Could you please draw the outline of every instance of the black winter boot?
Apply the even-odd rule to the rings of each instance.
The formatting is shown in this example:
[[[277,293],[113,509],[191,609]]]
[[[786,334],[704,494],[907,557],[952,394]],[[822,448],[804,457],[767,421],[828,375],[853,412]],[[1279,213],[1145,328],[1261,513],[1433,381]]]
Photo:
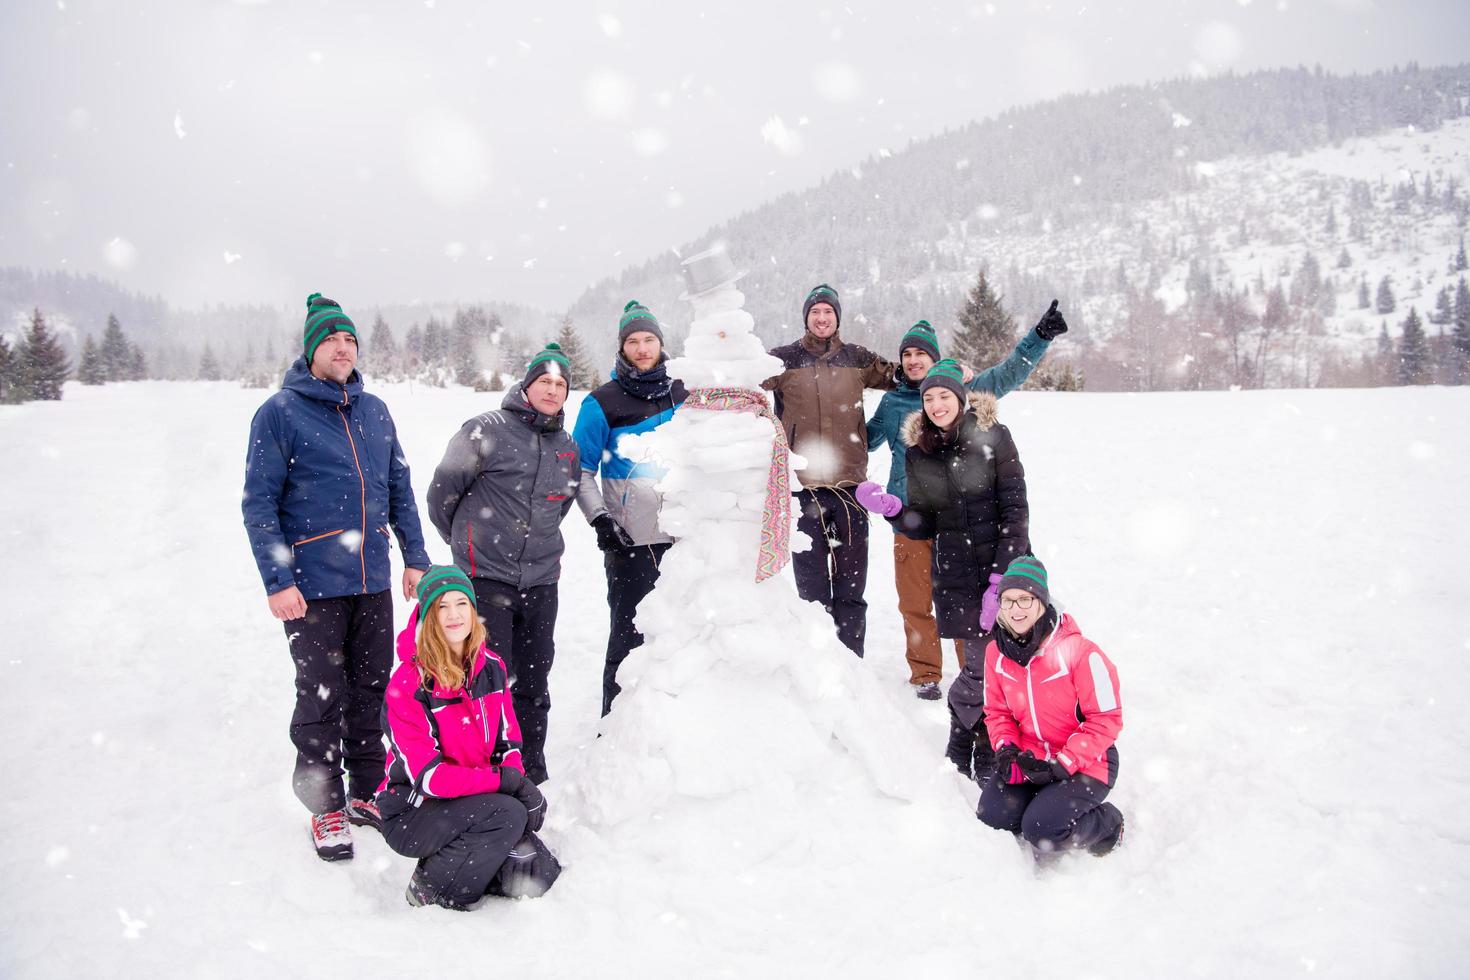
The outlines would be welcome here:
[[[972,776],[972,758],[976,748],[974,735],[968,730],[964,728],[951,715],[950,733],[945,755],[967,779]]]

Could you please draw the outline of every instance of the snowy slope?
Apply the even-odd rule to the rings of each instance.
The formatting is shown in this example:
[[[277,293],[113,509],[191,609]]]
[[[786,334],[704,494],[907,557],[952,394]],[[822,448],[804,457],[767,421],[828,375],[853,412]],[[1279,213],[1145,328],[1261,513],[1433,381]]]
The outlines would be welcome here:
[[[874,529],[866,684],[874,718],[902,719],[894,741],[932,749],[912,759],[913,776],[941,787],[908,800],[876,791],[868,760],[834,752],[831,774],[808,794],[792,782],[780,732],[752,728],[747,752],[765,757],[772,789],[725,798],[675,794],[665,801],[634,849],[591,818],[598,781],[638,782],[635,766],[595,741],[605,614],[602,562],[579,514],[569,517],[551,730],[548,837],[568,864],[562,882],[541,902],[493,903],[470,915],[407,908],[401,896],[410,863],[362,832],[354,863],[330,867],[310,855],[303,815],[289,788],[291,673],[280,627],[268,617],[237,509],[246,424],[265,393],[222,384],[145,383],[92,389],[69,385],[64,402],[0,408],[0,446],[8,463],[0,505],[7,583],[0,610],[9,627],[0,700],[7,746],[0,976],[308,976],[450,971],[463,976],[884,976],[899,968],[914,976],[1463,976],[1470,968],[1470,839],[1460,821],[1470,809],[1466,555],[1470,524],[1450,516],[1470,479],[1470,391],[1455,389],[1124,395],[1014,394],[1000,404],[1029,471],[1035,540],[1061,602],[1118,663],[1127,699],[1118,803],[1130,819],[1125,848],[1107,860],[1077,857],[1039,878],[1011,841],[973,820],[974,788],[942,771],[943,705],[915,701],[906,684],[886,529]],[[499,397],[403,385],[379,387],[396,415],[420,495],[451,431]],[[676,725],[638,714],[649,737],[674,747],[699,714],[680,710]],[[743,702],[704,685],[695,706],[739,716]],[[668,753],[674,767],[730,765]]]

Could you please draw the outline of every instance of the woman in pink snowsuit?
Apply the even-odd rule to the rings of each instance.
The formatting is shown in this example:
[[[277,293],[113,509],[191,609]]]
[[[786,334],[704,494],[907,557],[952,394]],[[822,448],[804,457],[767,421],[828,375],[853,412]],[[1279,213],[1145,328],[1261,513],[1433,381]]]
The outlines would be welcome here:
[[[541,828],[546,808],[544,797],[523,772],[520,729],[514,711],[504,661],[485,646],[485,630],[475,611],[473,584],[463,571],[452,565],[430,567],[417,586],[419,603],[398,639],[399,664],[388,685],[383,708],[383,729],[389,740],[385,777],[376,794],[386,842],[398,853],[419,859],[405,896],[411,905],[435,904],[463,911],[488,894],[540,895],[554,882],[560,866],[534,833]]]
[[[1116,781],[1119,757],[1114,743],[1123,726],[1120,687],[1115,666],[1097,646],[1083,636],[1070,615],[1059,615],[1051,604],[1045,567],[1033,556],[1013,559],[999,582],[1000,607],[992,637],[984,651],[983,721],[998,762],[995,774],[983,787],[976,816],[987,825],[1019,834],[1042,856],[1066,849],[1086,849],[1099,856],[1112,850],[1121,838],[1125,819],[1116,806],[1105,800]],[[957,713],[974,704],[959,680],[950,691],[951,705],[960,700]]]

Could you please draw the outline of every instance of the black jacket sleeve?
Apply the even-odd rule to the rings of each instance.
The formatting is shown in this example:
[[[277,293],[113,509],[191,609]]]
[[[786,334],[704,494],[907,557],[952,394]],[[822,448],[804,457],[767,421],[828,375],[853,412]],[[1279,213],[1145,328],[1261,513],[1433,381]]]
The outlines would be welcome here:
[[[1014,441],[1007,427],[999,425],[996,449],[996,494],[1000,513],[999,534],[992,571],[1002,575],[1013,559],[1030,552],[1029,515],[1024,470]]]

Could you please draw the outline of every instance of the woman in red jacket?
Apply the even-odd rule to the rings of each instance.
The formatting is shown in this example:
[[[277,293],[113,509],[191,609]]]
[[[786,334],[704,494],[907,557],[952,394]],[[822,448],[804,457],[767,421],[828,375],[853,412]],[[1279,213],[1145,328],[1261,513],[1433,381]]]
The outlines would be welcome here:
[[[511,698],[506,667],[500,657],[485,646],[485,628],[476,613],[473,584],[464,572],[452,565],[431,567],[419,581],[418,604],[398,639],[399,664],[389,683],[383,706],[383,729],[389,739],[386,773],[376,795],[384,838],[395,852],[419,859],[405,896],[412,906],[434,904],[463,911],[488,894],[539,895],[549,888],[559,871],[557,861],[534,834],[541,827],[546,808],[544,797],[523,771],[520,731]]]
[[[1011,562],[999,583],[999,625],[984,654],[984,721],[997,761],[996,773],[982,789],[977,815],[986,825],[1020,834],[1041,856],[1066,849],[1086,849],[1099,856],[1112,850],[1121,838],[1125,819],[1117,807],[1105,800],[1117,778],[1118,756],[1114,742],[1122,728],[1121,690],[1114,665],[1095,644],[1083,637],[1070,615],[1059,615],[1050,602],[1046,570],[1038,559],[1025,555]],[[951,690],[951,702],[964,693]]]

